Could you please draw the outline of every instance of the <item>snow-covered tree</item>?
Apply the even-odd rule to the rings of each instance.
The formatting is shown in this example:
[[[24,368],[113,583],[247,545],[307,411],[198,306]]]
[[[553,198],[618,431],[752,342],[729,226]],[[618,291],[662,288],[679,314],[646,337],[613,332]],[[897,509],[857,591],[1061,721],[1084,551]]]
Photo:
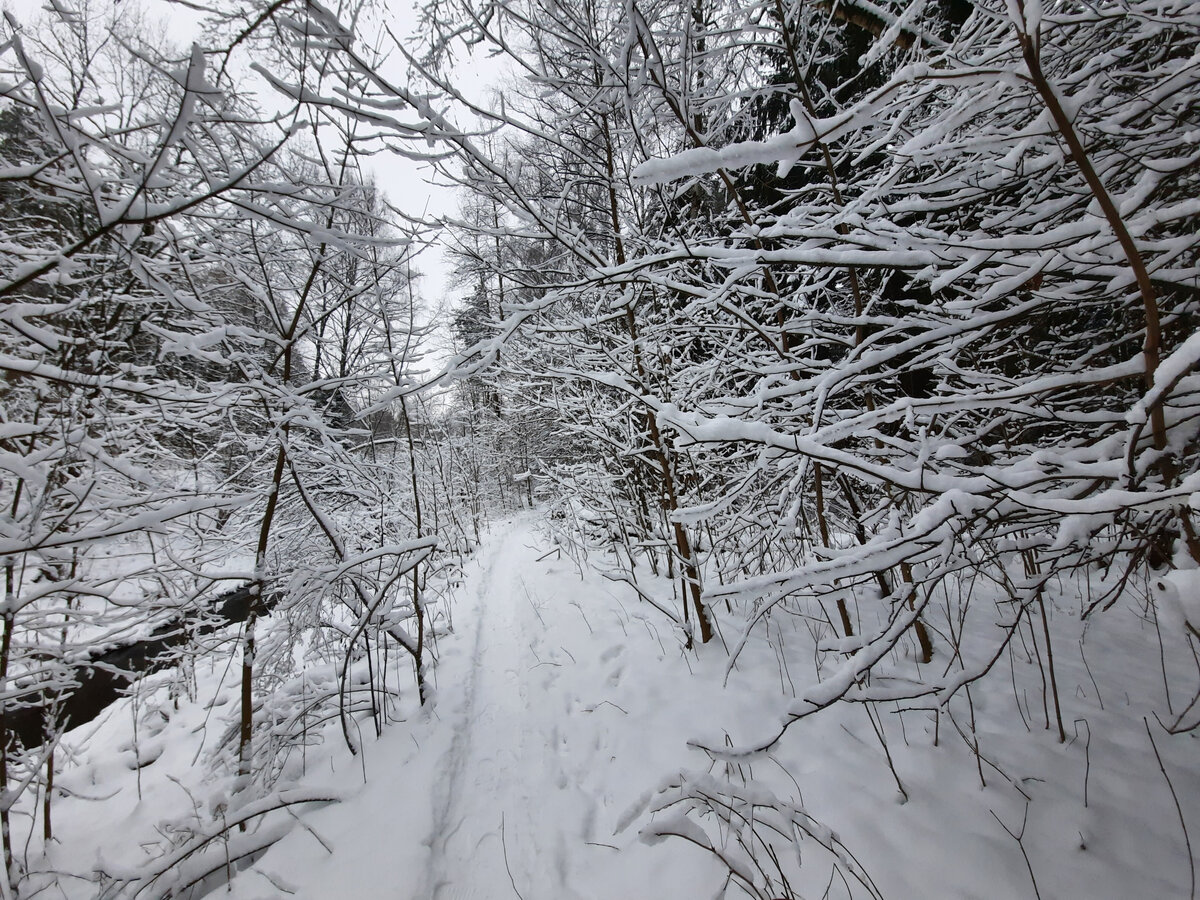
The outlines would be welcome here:
[[[243,777],[243,804],[268,785],[320,709],[340,710],[347,739],[354,742],[352,713],[369,710],[380,728],[391,700],[375,661],[390,643],[411,658],[422,699],[429,651],[425,599],[440,523],[424,519],[409,394],[421,336],[408,259],[411,225],[401,224],[362,171],[358,127],[324,103],[303,102],[263,115],[242,95],[229,72],[242,71],[241,48],[281,48],[272,74],[317,77],[346,49],[315,37],[333,15],[314,8],[308,32],[294,18],[262,16],[215,55],[196,46],[181,56],[141,31],[117,7],[59,5],[34,29],[9,20],[1,53],[4,242],[0,254],[0,363],[5,371],[0,489],[5,596],[0,664],[0,813],[8,885],[24,890],[9,813],[45,767],[48,784],[62,731],[91,717],[143,671],[184,648],[220,653],[221,643],[190,643],[204,635],[238,629],[243,678],[240,722],[224,745]],[[298,659],[333,674],[315,696],[299,696]],[[382,435],[369,422],[391,422]],[[44,833],[50,838],[48,790]]]
[[[564,482],[577,497],[586,484],[589,518],[636,521],[640,504],[621,469],[635,459],[663,513],[698,612],[728,603],[744,634],[730,643],[733,658],[780,614],[813,622],[813,645],[791,651],[818,660],[818,680],[771,738],[747,748],[710,747],[717,760],[750,759],[773,748],[794,725],[840,701],[903,703],[952,717],[1015,641],[1038,648],[1049,730],[1066,739],[1054,663],[1056,640],[1049,585],[1115,571],[1082,612],[1097,616],[1132,585],[1166,592],[1200,561],[1191,505],[1198,475],[1194,406],[1196,294],[1195,180],[1196,10],[1188,2],[1113,7],[904,3],[810,5],[506,4],[455,18],[436,6],[448,33],[508,51],[527,76],[522,100],[511,93],[488,120],[521,135],[519,162],[508,168],[468,146],[465,182],[511,211],[510,236],[550,237],[573,258],[567,274],[509,313],[500,336],[524,326],[546,378],[593,386],[563,417],[615,453],[587,458]],[[1000,593],[994,604],[963,587],[983,579]],[[1194,728],[1195,701],[1167,729]],[[992,637],[976,646],[964,637],[964,622]],[[765,898],[781,887],[746,884]],[[694,534],[712,535],[701,557]]]

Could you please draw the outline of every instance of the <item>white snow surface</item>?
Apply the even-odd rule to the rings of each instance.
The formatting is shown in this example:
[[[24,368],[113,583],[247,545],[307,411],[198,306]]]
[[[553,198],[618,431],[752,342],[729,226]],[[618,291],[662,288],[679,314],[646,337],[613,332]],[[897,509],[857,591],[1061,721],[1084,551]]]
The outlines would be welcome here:
[[[887,898],[1034,898],[1031,870],[1042,898],[1187,897],[1191,878],[1180,813],[1196,846],[1200,828],[1200,768],[1196,733],[1167,736],[1153,716],[1168,718],[1156,628],[1134,601],[1081,624],[1086,586],[1065,584],[1048,599],[1067,744],[1045,727],[1037,670],[1022,662],[1020,649],[971,690],[981,761],[943,712],[936,737],[933,713],[877,704],[889,750],[910,799],[903,803],[864,705],[843,703],[796,724],[770,752],[738,765],[717,764],[690,743],[748,745],[776,731],[784,711],[816,683],[811,660],[786,659],[779,646],[801,647],[808,624],[779,618],[747,644],[728,678],[722,641],[688,652],[662,613],[556,550],[532,514],[494,526],[471,563],[452,615],[453,629],[439,638],[433,698],[422,710],[407,686],[395,720],[376,741],[362,719],[362,756],[352,757],[331,722],[324,743],[284,773],[282,788],[341,796],[341,802],[296,807],[292,822],[278,814],[261,827],[287,833],[259,859],[208,894],[246,900],[275,898],[600,900],[740,896],[713,855],[678,837],[656,838],[672,830],[700,841],[719,833],[711,821],[669,807],[655,817],[652,798],[690,771],[700,781],[753,779],[745,790],[804,808],[824,835],[838,835]],[[233,678],[213,669],[196,691],[216,690],[217,706],[158,704],[152,730],[145,725],[154,694],[115,705],[103,720],[69,735],[59,758],[69,760],[57,783],[77,795],[55,801],[58,847],[39,864],[36,838],[26,852],[30,868],[132,873],[162,854],[163,821],[218,807],[228,782],[198,761],[237,715]],[[810,837],[801,842],[797,895],[839,897],[853,896],[834,875],[831,857]],[[63,877],[52,896],[95,897],[95,883]],[[639,583],[669,605],[670,585],[643,573]],[[715,611],[731,648],[738,637],[722,602]],[[1194,687],[1194,669],[1169,672],[1172,684]],[[969,720],[965,697],[951,705],[959,728]],[[845,658],[834,650],[820,672],[831,677]],[[1191,695],[1180,689],[1173,699],[1176,715]],[[141,718],[140,741],[130,744],[131,722]],[[1153,730],[1169,785],[1147,736]],[[1167,644],[1187,636],[1162,633]]]
[[[476,558],[475,569],[454,612],[455,632],[441,639],[433,709],[395,726],[365,752],[366,781],[350,801],[302,816],[305,823],[234,880],[231,897],[248,900],[276,897],[282,887],[299,897],[412,898],[602,898],[711,896],[723,877],[719,865],[698,851],[665,852],[639,841],[636,827],[614,835],[621,814],[681,759],[701,763],[705,756],[684,746],[704,708],[702,698],[684,689],[678,707],[662,709],[654,672],[638,672],[642,665],[687,670],[669,634],[642,611],[622,605],[595,575],[582,580],[572,562],[549,551],[529,519],[498,525]],[[347,777],[362,780],[357,763],[341,759]]]

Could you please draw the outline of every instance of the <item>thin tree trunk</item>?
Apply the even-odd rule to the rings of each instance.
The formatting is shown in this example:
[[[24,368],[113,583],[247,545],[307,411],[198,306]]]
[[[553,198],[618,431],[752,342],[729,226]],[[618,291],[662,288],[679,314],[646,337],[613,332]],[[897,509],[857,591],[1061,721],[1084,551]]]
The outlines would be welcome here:
[[[665,502],[675,541],[676,549],[694,609],[699,628],[701,643],[708,643],[714,634],[710,616],[703,602],[701,580],[693,549],[685,528],[676,518],[679,508],[678,496],[669,457],[655,417],[652,412],[646,412],[645,419],[653,447],[652,454],[662,477],[666,495]],[[606,118],[604,130],[611,223],[613,230],[617,265],[624,265],[626,258],[622,239],[615,184],[615,169]],[[641,351],[633,306],[626,309],[625,321],[631,344],[636,375],[643,389],[648,390],[649,382]],[[687,596],[684,600],[686,614]]]
[[[1142,348],[1144,389],[1148,393],[1154,389],[1155,374],[1160,364],[1162,349],[1161,326],[1156,291],[1138,247],[1121,214],[1094,166],[1072,121],[1041,66],[1039,33],[1030,34],[1018,23],[1016,30],[1022,53],[1032,81],[1054,121],[1056,129],[1066,144],[1070,154],[1115,236],[1133,272],[1143,307],[1145,334]],[[1168,444],[1164,409],[1165,393],[1148,410],[1154,449],[1164,452]],[[1176,518],[1180,521],[1184,543],[1193,559],[1200,564],[1200,541],[1196,541],[1188,508],[1180,506],[1175,509]],[[1153,557],[1163,564],[1170,559],[1171,535],[1161,533],[1154,538]],[[1170,457],[1164,453],[1156,464],[1166,486],[1172,486],[1177,476],[1176,468]],[[1024,0],[1017,0],[1018,9],[1023,17],[1025,8]]]
[[[419,701],[423,707],[426,702],[426,688],[423,655],[425,635],[425,625],[418,568],[414,567],[411,574],[412,586],[412,600],[417,621],[417,639],[416,648],[413,654]],[[415,449],[410,418],[408,413],[406,400],[402,397],[400,401],[401,414],[405,430],[410,467],[410,475],[415,514],[415,520],[417,536],[422,537],[422,509],[416,473]]]
[[[831,539],[826,517],[824,499],[822,466],[819,462],[813,461],[814,488],[818,528],[823,547],[831,548]],[[844,598],[839,596],[836,602],[845,637],[852,637],[854,632],[847,605]]]
[[[2,846],[4,870],[3,879],[6,896],[11,888],[15,889],[12,880],[12,869],[13,863],[8,776],[9,759],[7,710],[9,700],[0,699],[0,842]],[[5,588],[2,618],[3,632],[0,638],[0,695],[7,695],[12,642],[15,624],[17,602],[15,560],[11,556],[5,559]],[[15,488],[9,516],[15,519],[19,508],[24,482],[19,480]]]
[[[13,859],[10,814],[8,798],[8,767],[9,763],[6,715],[7,701],[0,701],[0,735],[6,739],[0,739],[0,843],[3,849],[4,879],[6,887],[11,885]],[[11,561],[5,564],[5,606],[3,612],[3,633],[0,639],[0,692],[7,693],[12,637],[15,624],[15,616],[13,611],[15,607],[14,565]]]

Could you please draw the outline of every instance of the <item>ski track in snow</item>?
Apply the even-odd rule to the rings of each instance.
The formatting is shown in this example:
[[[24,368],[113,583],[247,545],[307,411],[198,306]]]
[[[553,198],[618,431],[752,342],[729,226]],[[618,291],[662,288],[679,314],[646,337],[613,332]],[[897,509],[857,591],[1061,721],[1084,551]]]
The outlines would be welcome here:
[[[680,843],[675,854],[640,842],[636,827],[614,834],[623,813],[682,752],[695,714],[664,715],[655,692],[636,691],[645,708],[639,712],[623,681],[626,648],[616,641],[657,629],[615,603],[588,607],[603,587],[592,575],[585,584],[569,560],[538,560],[550,550],[536,533],[532,516],[496,526],[465,573],[465,583],[453,605],[454,632],[440,636],[431,708],[391,725],[378,742],[364,744],[366,778],[356,797],[302,816],[305,827],[296,829],[233,882],[230,896],[239,900],[279,897],[279,886],[306,900],[346,895],[362,900],[615,900],[646,896],[709,896],[720,877],[711,860]],[[333,777],[341,783],[360,763],[342,761]],[[616,761],[632,756],[639,762],[632,770]],[[671,648],[670,637],[653,647]]]
[[[611,828],[631,796],[612,788],[615,747],[610,749],[606,714],[618,714],[602,707],[604,697],[621,683],[623,648],[600,644],[579,599],[583,585],[570,563],[540,561],[548,549],[534,533],[529,520],[519,520],[485,543],[466,601],[456,604],[455,621],[474,629],[468,658],[449,653],[438,666],[438,716],[452,719],[453,737],[432,781],[426,865],[413,900],[474,900],[478,898],[554,898],[564,900],[626,897],[656,878],[689,881],[663,855],[638,842],[636,831],[615,837]],[[712,873],[692,859],[680,863],[703,878]],[[664,742],[676,755],[684,744],[679,735]],[[653,855],[658,872],[647,873],[649,856]],[[629,786],[634,796],[646,785]]]
[[[475,582],[474,607],[468,611],[475,631],[469,676],[464,686],[447,767],[433,789],[434,817],[428,842],[431,850],[422,895],[438,900],[465,900],[490,897],[512,890],[510,880],[533,889],[533,896],[565,895],[566,862],[561,829],[533,814],[540,795],[547,790],[566,790],[567,780],[555,753],[560,739],[556,727],[545,728],[531,709],[530,682],[541,665],[535,653],[534,602],[517,570],[535,558],[524,542],[529,535],[518,528],[493,545],[484,575]],[[545,765],[532,765],[535,757]]]

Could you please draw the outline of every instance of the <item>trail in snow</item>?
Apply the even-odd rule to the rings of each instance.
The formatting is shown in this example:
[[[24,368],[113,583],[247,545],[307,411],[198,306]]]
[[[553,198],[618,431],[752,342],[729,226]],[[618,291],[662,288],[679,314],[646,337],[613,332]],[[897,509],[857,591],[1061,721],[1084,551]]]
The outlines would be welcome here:
[[[620,775],[609,727],[629,716],[628,705],[605,699],[623,686],[625,646],[604,634],[621,626],[612,618],[619,604],[584,606],[580,597],[595,597],[595,585],[584,588],[574,567],[560,560],[546,561],[547,549],[526,523],[510,528],[491,545],[480,576],[473,581],[472,605],[455,614],[475,629],[468,675],[449,684],[453,664],[442,669],[439,710],[454,696],[454,738],[433,790],[433,821],[427,841],[430,849],[423,887],[416,896],[436,900],[507,897],[576,899],[638,896],[651,880],[678,884],[683,872],[671,873],[673,856],[658,854],[658,874],[648,872],[649,848],[634,844],[636,833],[614,838],[612,825],[639,791],[651,786]],[[668,741],[676,755],[685,749],[682,731]],[[677,869],[695,870],[694,861],[677,860]],[[633,862],[638,850],[646,854],[643,866]]]
[[[534,713],[532,702],[559,705],[552,680],[535,685],[541,668],[560,665],[537,659],[540,623],[531,619],[541,615],[520,573],[536,561],[525,531],[516,529],[493,547],[483,576],[474,583],[474,605],[469,611],[475,632],[469,676],[463,684],[447,766],[434,787],[434,817],[428,841],[431,851],[422,896],[452,900],[493,897],[519,880],[540,896],[567,896],[567,872],[562,825],[535,812],[543,807],[548,792],[569,790],[570,783],[558,760],[558,726]],[[577,795],[582,810],[587,810],[588,798]]]
[[[623,812],[684,754],[695,718],[682,702],[678,717],[663,712],[661,697],[624,681],[628,635],[683,664],[673,639],[639,611],[624,609],[596,575],[582,579],[572,562],[554,556],[529,519],[506,523],[482,546],[454,608],[455,632],[441,637],[432,708],[406,723],[394,724],[377,744],[366,746],[366,785],[344,804],[304,814],[303,824],[234,882],[234,897],[258,900],[283,887],[306,899],[339,896],[385,900],[620,900],[644,896],[708,896],[721,879],[712,860],[681,843],[672,849],[641,844],[635,829],[617,832]],[[632,770],[616,760],[637,760]]]

